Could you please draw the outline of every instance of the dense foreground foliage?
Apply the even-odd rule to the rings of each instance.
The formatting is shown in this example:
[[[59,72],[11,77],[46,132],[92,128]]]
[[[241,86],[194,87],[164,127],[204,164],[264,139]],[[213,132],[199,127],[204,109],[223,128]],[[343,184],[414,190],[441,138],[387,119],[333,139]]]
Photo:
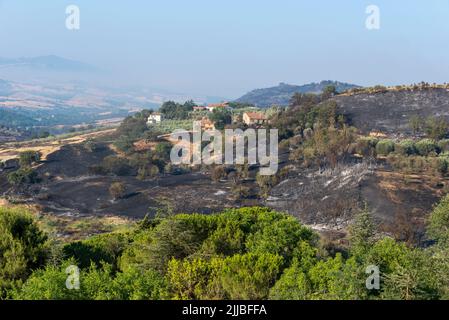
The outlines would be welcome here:
[[[296,218],[264,208],[246,208],[229,210],[213,215],[177,215],[153,220],[145,219],[129,232],[99,235],[83,241],[60,245],[51,241],[38,228],[30,215],[22,210],[0,209],[0,296],[5,299],[445,299],[449,298],[449,250],[447,245],[449,237],[449,198],[443,200],[432,215],[429,224],[429,235],[435,239],[435,245],[425,249],[411,248],[390,238],[377,235],[368,211],[358,214],[350,231],[350,247],[342,248],[323,243],[313,231],[301,225]],[[366,268],[371,265],[378,266],[381,276],[379,289],[368,290]],[[74,275],[69,266],[79,266],[79,285],[67,290],[67,280]]]

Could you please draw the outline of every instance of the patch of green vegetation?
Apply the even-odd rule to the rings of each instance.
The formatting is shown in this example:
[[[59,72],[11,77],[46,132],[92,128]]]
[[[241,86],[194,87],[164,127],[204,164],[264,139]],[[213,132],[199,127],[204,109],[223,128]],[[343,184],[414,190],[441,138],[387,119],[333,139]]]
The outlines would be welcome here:
[[[140,299],[329,299],[442,299],[449,298],[448,267],[448,248],[447,197],[435,209],[430,218],[429,235],[437,242],[429,248],[411,248],[390,238],[380,236],[368,210],[359,213],[350,229],[349,246],[339,248],[338,254],[321,246],[316,233],[300,224],[296,218],[264,208],[247,208],[227,210],[220,214],[206,215],[169,215],[155,220],[145,219],[137,226],[127,232],[98,235],[82,241],[68,243],[56,251],[29,215],[20,210],[1,209],[0,216],[0,278],[1,296],[19,299],[113,299],[117,300]],[[379,289],[371,290],[366,289],[366,268],[370,265],[378,265],[382,276],[382,284]],[[70,264],[80,267],[80,290],[66,290],[65,283],[67,278],[66,269]],[[7,254],[14,249],[16,254]]]
[[[37,183],[39,180],[38,175],[36,171],[29,167],[25,167],[17,170],[13,172],[8,174],[7,178],[9,183],[12,185],[16,186],[24,184],[30,184]]]

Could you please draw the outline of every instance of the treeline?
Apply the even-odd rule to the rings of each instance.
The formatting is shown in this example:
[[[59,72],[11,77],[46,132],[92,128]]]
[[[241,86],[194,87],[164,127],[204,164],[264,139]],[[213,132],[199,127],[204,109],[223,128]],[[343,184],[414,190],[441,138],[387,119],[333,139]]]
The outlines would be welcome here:
[[[341,247],[324,242],[310,229],[301,225],[296,218],[264,208],[246,208],[229,210],[213,215],[178,215],[145,219],[129,232],[99,235],[86,240],[62,245],[51,241],[38,227],[30,215],[20,209],[0,209],[0,297],[6,299],[117,299],[122,300],[135,299],[449,299],[449,249],[449,198],[445,198],[435,209],[429,221],[429,235],[436,243],[425,249],[409,247],[390,238],[379,235],[369,213],[365,210],[358,214],[350,230],[350,246]],[[79,290],[69,290],[66,286],[68,266],[79,267]],[[368,266],[378,266],[380,273],[380,288],[367,288],[366,281],[369,276],[366,272]]]

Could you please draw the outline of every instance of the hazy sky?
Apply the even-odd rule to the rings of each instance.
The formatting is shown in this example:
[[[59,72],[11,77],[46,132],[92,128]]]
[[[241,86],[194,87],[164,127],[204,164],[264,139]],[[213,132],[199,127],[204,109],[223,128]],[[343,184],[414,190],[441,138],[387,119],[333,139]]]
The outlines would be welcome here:
[[[233,99],[254,88],[270,86],[283,82],[296,84],[331,79],[364,85],[409,83],[423,80],[430,82],[449,82],[449,0],[373,0],[369,1],[301,0],[161,0],[157,1],[139,0],[38,0],[0,0],[0,57],[36,56],[53,54],[89,63],[115,72],[115,77],[128,83],[169,89],[174,91],[223,96]],[[70,4],[78,5],[81,12],[81,30],[70,31],[65,28],[65,7]],[[365,29],[366,7],[372,3],[380,8],[380,30]]]

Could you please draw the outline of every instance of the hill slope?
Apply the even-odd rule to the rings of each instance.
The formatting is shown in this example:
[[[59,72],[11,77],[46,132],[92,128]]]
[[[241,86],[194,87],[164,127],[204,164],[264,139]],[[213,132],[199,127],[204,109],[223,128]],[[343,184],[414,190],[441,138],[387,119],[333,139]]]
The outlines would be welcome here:
[[[428,116],[449,118],[449,88],[440,87],[438,88],[412,89],[404,89],[398,90],[390,89],[383,92],[373,93],[362,92],[351,95],[344,94],[335,97],[339,110],[353,125],[365,132],[376,131],[381,131],[387,133],[411,133],[410,118],[413,116],[418,116],[424,119]]]
[[[294,93],[321,93],[323,89],[330,85],[334,85],[339,92],[341,92],[358,86],[351,84],[334,81],[323,81],[319,83],[312,83],[299,86],[282,83],[275,87],[254,90],[237,99],[236,102],[245,103],[250,103],[260,107],[268,107],[275,105],[285,106],[289,104],[290,99]]]

